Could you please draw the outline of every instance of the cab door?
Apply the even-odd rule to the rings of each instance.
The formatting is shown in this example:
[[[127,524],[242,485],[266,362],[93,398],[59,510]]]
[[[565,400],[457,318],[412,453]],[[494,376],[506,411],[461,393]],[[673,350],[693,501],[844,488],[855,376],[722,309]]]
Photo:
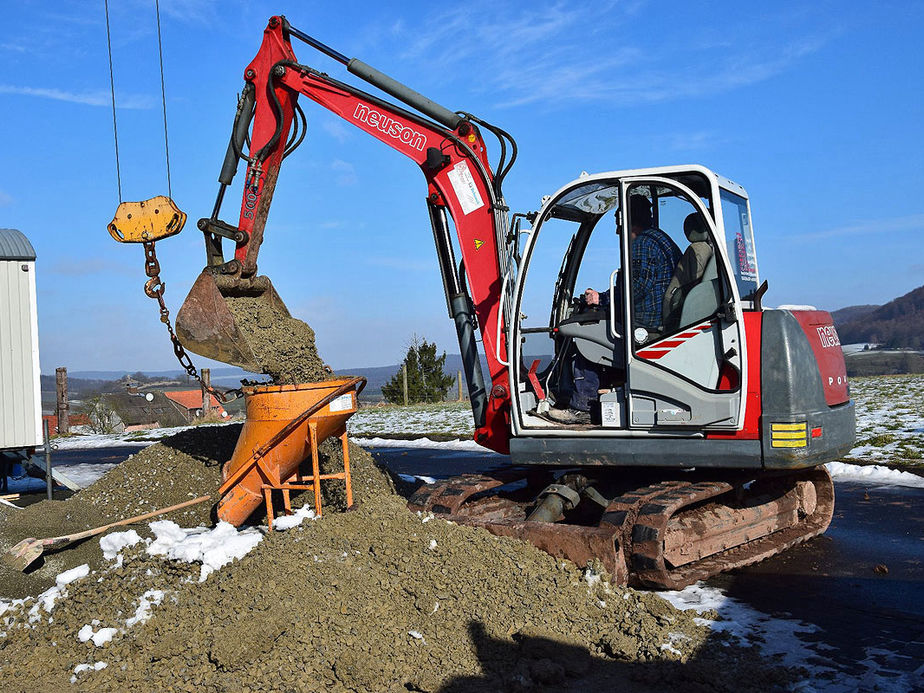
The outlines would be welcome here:
[[[723,230],[717,227],[715,215],[691,189],[671,178],[650,176],[622,179],[620,190],[620,214],[622,251],[627,270],[622,278],[623,315],[627,316],[625,405],[627,428],[654,432],[675,429],[739,430],[743,423],[744,410],[743,383],[747,382],[746,349],[740,299],[727,254]],[[649,278],[643,243],[632,240],[629,197],[634,194],[646,195],[653,204],[651,225],[659,226],[673,239],[682,255],[702,251],[705,245],[710,256],[696,283],[685,285],[683,296],[665,324],[651,326],[651,306],[638,301]],[[699,226],[697,238],[705,238],[696,249],[682,231],[688,217]],[[646,311],[646,323],[642,323],[640,315]],[[711,199],[719,200],[715,188]]]

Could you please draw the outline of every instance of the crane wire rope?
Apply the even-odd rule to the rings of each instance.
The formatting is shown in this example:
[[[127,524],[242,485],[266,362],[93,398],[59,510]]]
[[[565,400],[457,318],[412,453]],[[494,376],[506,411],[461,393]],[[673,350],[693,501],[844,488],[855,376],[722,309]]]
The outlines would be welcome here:
[[[165,156],[166,174],[168,189],[168,197],[172,198],[172,187],[169,152],[169,146],[163,60],[162,35],[159,6],[159,0],[155,0],[155,12],[157,29],[159,68],[161,87]],[[111,40],[110,17],[109,13],[108,0],[104,0],[104,7],[106,22],[108,58],[109,62],[110,84],[116,165],[118,197],[120,204],[122,201],[121,179],[115,93],[114,88],[114,73]]]
[[[161,84],[163,117],[164,133],[166,168],[166,172],[168,188],[168,197],[172,198],[168,135],[167,124],[167,115],[165,93],[165,83],[163,63],[163,55],[161,29],[159,6],[159,0],[155,0],[155,8],[157,28],[159,59],[159,64]]]
[[[115,153],[118,194],[120,205],[122,201],[121,182],[118,140],[116,114],[116,107],[114,91],[114,86],[113,65],[111,44],[108,0],[104,0],[105,15],[106,19],[107,41],[109,64],[111,95],[113,125],[115,148]]]

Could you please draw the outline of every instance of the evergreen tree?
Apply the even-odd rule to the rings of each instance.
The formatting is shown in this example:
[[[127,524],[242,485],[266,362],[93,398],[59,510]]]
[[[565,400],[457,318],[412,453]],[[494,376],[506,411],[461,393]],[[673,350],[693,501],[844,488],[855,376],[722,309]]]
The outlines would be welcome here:
[[[456,380],[451,376],[447,376],[443,371],[446,358],[445,352],[438,358],[436,354],[436,343],[430,343],[415,335],[407,351],[403,364],[407,369],[408,403],[433,402],[442,402],[448,390]],[[403,379],[401,369],[382,388],[383,395],[389,403],[403,404]]]

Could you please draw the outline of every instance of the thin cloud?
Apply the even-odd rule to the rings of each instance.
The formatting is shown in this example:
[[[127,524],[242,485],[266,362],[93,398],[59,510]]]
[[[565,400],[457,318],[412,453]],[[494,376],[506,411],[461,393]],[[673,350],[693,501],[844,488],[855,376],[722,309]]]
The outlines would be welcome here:
[[[350,163],[340,160],[334,160],[330,167],[335,174],[335,182],[340,186],[351,186],[358,184],[358,178],[355,171],[355,167]]]
[[[111,107],[111,94],[107,91],[72,92],[53,88],[34,88],[0,84],[0,94],[10,94],[35,97],[98,107]],[[144,95],[116,95],[116,108],[134,110],[144,110],[152,108],[155,104],[155,100],[151,97]]]
[[[799,234],[798,239],[815,239],[847,236],[876,234],[890,232],[919,231],[924,230],[924,213],[906,216],[875,220],[869,220],[850,225],[814,232]]]
[[[602,102],[623,106],[656,103],[705,96],[748,86],[779,75],[819,49],[837,32],[837,28],[804,36],[788,29],[789,18],[783,13],[765,18],[760,27],[740,26],[737,42],[730,44],[686,35],[656,49],[639,36],[636,15],[641,3],[611,2],[586,5],[557,3],[529,7],[529,11],[513,11],[499,4],[470,4],[431,15],[412,26],[408,23],[392,28],[405,42],[401,58],[415,62],[424,57],[441,71],[462,70],[480,82],[480,90],[494,95],[500,108],[542,103],[550,107],[563,101]],[[762,35],[768,33],[764,25],[787,27],[788,42],[764,40]],[[461,34],[467,39],[463,42],[456,40]]]
[[[197,23],[205,23],[215,18],[217,5],[216,0],[160,0],[160,7],[162,14],[182,22]]]
[[[9,205],[13,203],[13,197],[2,190],[0,190],[0,207]]]
[[[345,142],[349,137],[350,133],[342,122],[328,118],[324,118],[321,122],[321,126],[322,130],[341,143]]]

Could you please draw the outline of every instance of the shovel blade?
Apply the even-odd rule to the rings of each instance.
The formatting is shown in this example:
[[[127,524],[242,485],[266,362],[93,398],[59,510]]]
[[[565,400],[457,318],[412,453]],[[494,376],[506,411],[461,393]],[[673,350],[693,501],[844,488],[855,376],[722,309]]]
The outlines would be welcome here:
[[[288,311],[267,277],[263,276],[245,280],[222,276],[203,271],[197,279],[177,314],[176,323],[177,336],[184,347],[202,356],[240,367],[250,372],[260,373],[262,369],[259,357],[247,335],[251,332],[241,326],[228,304],[228,299],[247,296],[257,299],[270,305],[274,311],[288,317]]]
[[[12,568],[21,572],[25,570],[42,555],[44,545],[41,539],[27,538],[21,541],[9,549],[3,556],[4,562]]]

